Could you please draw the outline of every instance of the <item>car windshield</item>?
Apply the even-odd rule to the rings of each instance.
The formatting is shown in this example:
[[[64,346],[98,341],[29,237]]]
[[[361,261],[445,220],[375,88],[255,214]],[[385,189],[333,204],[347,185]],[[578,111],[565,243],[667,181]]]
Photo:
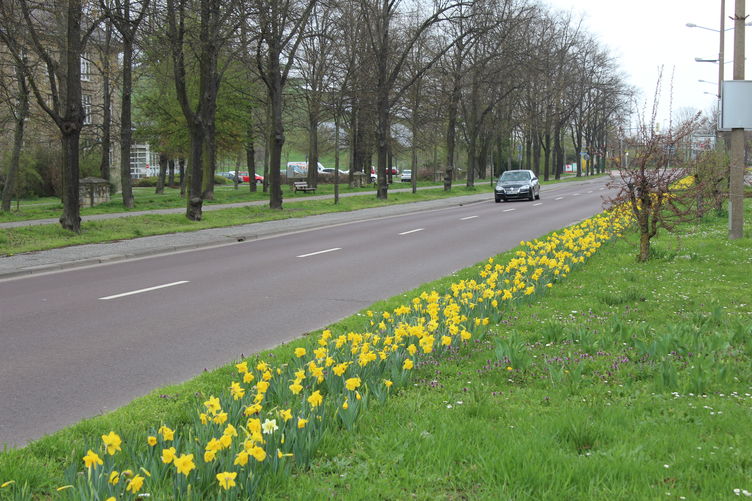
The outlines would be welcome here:
[[[526,181],[530,180],[530,175],[528,172],[516,171],[508,171],[503,173],[500,180],[503,181]]]

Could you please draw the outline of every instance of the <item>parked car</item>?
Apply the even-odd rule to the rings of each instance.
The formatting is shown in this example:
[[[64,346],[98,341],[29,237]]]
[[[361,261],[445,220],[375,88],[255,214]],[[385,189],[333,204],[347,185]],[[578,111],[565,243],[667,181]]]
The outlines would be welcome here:
[[[527,199],[529,200],[540,199],[540,185],[533,171],[529,170],[511,170],[503,172],[495,187],[495,202],[499,202],[514,199]]]
[[[372,166],[371,169],[371,178],[372,182],[376,182],[377,178],[377,171],[376,167]],[[399,174],[399,172],[397,168],[396,167],[392,167],[391,172],[392,176],[395,176]],[[388,174],[388,167],[387,169],[387,176]]]
[[[226,171],[224,172],[217,172],[216,175],[219,176],[224,177],[234,182],[235,178],[235,172],[233,171]]]
[[[239,172],[238,174],[239,178],[239,182],[249,182],[249,178],[250,178],[249,174],[246,170],[246,172]],[[261,184],[264,180],[263,176],[260,175],[256,173],[255,176],[255,180],[256,184]]]
[[[411,170],[407,169],[404,169],[401,174],[400,178],[402,183],[403,182],[410,182],[412,181],[412,177]]]

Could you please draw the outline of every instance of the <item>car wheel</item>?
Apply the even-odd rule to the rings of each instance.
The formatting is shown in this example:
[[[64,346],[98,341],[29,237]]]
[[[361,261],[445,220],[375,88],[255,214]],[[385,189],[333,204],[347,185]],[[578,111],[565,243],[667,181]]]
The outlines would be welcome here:
[[[501,198],[497,197],[495,197],[495,201],[496,203],[500,203],[501,202]]]
[[[535,192],[531,191],[528,197],[529,202],[530,201],[533,201],[535,199],[534,194],[534,193]]]
[[[540,193],[539,191],[535,198],[536,200],[540,200]]]

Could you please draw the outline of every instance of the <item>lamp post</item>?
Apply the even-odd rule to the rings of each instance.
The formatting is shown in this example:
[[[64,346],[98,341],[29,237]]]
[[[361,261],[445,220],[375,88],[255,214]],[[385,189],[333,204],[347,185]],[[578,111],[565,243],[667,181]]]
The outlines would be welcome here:
[[[721,90],[724,74],[724,58],[725,36],[725,0],[720,0],[720,29],[718,30],[697,25],[693,23],[687,23],[686,27],[705,29],[711,31],[719,31],[719,54],[718,58],[719,66],[718,89],[717,95],[720,100]],[[695,58],[696,61],[702,62],[704,61],[698,61],[699,58]]]
[[[729,240],[739,239],[743,237],[743,216],[745,155],[744,128],[733,128],[731,133],[729,191]],[[735,0],[734,23],[734,59],[733,76],[734,80],[744,80],[745,76],[745,0]]]

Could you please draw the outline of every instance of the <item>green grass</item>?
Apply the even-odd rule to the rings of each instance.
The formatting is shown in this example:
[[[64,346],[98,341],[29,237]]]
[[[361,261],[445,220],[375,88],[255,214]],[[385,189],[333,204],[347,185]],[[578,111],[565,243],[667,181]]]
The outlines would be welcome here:
[[[752,491],[752,452],[749,445],[752,410],[752,239],[726,240],[726,217],[707,217],[703,222],[683,227],[681,240],[662,232],[654,241],[654,258],[644,264],[636,264],[637,238],[633,233],[608,245],[543,296],[510,310],[485,338],[443,360],[429,360],[417,369],[412,385],[381,405],[373,404],[351,431],[327,434],[310,469],[282,480],[263,499],[683,499],[735,499],[733,489]],[[234,367],[228,366],[180,385],[160,389],[110,414],[87,420],[31,444],[27,448],[0,453],[0,482],[10,478],[29,482],[41,497],[60,484],[65,462],[79,462],[86,439],[115,429],[123,435],[144,434],[151,425],[166,419],[177,426],[190,421],[200,395],[216,394],[226,386]],[[373,305],[370,310],[391,310],[423,290],[447,290],[448,284],[477,273],[475,266],[413,291]],[[363,318],[355,314],[331,327],[336,332],[363,329]],[[274,359],[287,359],[303,339],[272,350]],[[746,208],[747,228],[752,222],[752,209]],[[514,250],[496,257],[504,263]]]
[[[225,227],[260,222],[286,219],[326,213],[351,211],[360,209],[438,199],[479,193],[483,188],[470,189],[463,187],[457,187],[448,193],[441,190],[423,190],[416,193],[392,193],[386,201],[376,199],[371,192],[361,196],[340,198],[339,203],[335,205],[332,200],[307,200],[303,203],[287,203],[282,210],[272,210],[266,204],[208,211],[204,211],[202,220],[197,222],[187,220],[184,214],[144,215],[83,222],[81,226],[82,232],[78,234],[62,229],[59,224],[38,225],[5,229],[0,234],[0,256],[67,246],[105,242],[154,235],[193,231],[210,228]],[[304,198],[305,194],[298,194],[296,198]]]

